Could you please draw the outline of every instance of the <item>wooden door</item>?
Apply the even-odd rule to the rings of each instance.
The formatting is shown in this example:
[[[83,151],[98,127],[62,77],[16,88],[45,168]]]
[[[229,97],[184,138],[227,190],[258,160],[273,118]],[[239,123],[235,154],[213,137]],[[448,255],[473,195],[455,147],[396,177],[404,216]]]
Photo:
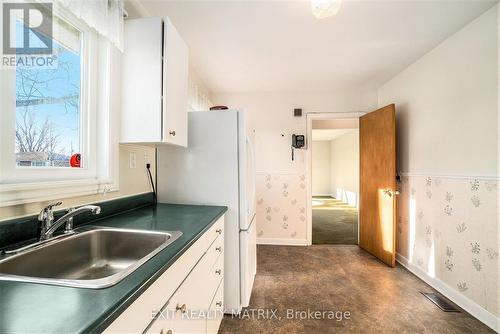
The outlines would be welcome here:
[[[390,266],[395,266],[395,230],[396,202],[395,198],[396,192],[396,150],[395,117],[395,105],[392,104],[360,117],[359,127],[360,143],[360,199],[359,222],[359,246]]]

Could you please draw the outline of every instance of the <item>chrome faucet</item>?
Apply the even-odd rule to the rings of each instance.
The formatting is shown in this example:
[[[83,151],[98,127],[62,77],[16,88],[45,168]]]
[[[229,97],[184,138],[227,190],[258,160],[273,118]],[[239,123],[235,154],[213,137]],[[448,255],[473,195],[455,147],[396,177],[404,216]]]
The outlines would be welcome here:
[[[69,208],[66,214],[64,215],[55,222],[54,223],[53,208],[55,206],[62,205],[62,201],[50,204],[41,211],[38,218],[42,225],[40,236],[40,241],[44,241],[49,239],[53,237],[53,233],[64,223],[66,223],[65,229],[65,233],[72,233],[73,229],[73,217],[81,213],[89,211],[94,214],[100,214],[101,210],[99,206],[90,205],[86,205],[81,207],[75,208]]]
[[[47,229],[51,227],[53,223],[54,219],[53,211],[53,207],[58,206],[59,206],[63,203],[59,201],[58,202],[54,202],[50,203],[44,208],[41,210],[38,216],[38,221],[41,222],[40,240],[45,240],[41,238],[46,234]]]

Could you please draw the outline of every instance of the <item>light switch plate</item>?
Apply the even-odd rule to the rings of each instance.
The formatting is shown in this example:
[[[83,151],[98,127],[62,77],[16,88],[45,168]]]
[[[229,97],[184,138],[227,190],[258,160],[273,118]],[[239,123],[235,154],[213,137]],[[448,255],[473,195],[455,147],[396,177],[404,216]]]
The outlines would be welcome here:
[[[130,153],[129,156],[129,168],[131,169],[135,169],[137,164],[136,153]]]

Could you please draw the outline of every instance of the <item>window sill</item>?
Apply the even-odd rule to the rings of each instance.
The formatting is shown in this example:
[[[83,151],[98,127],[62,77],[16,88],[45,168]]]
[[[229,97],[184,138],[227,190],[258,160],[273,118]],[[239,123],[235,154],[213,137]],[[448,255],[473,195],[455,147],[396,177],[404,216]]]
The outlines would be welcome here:
[[[118,190],[118,184],[112,180],[81,179],[83,180],[70,180],[29,183],[7,184],[0,185],[0,207],[4,207],[22,204],[47,201],[64,198],[98,194],[110,192]]]

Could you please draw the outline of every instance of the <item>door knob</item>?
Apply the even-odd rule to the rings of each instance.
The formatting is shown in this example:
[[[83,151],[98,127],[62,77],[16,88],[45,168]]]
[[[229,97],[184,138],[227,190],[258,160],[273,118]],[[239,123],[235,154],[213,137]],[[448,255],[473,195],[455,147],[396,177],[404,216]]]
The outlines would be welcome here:
[[[176,134],[175,130],[171,130],[173,131],[169,131],[169,134],[173,136],[177,135]]]
[[[216,251],[222,252],[220,251],[222,251],[222,247],[220,246],[218,247],[216,247]]]
[[[176,311],[181,311],[181,313],[186,313],[186,304],[182,304],[181,306],[179,305],[176,306]]]
[[[390,189],[387,189],[383,191],[385,195],[390,196],[388,197],[392,197],[394,195],[399,195],[400,193],[400,192],[396,190],[397,191],[394,191]]]
[[[222,233],[222,229],[218,229],[217,228],[216,233],[221,234]]]
[[[215,272],[216,274],[221,275],[222,272],[221,269],[217,269]]]
[[[217,303],[216,301],[216,306],[217,306],[221,307],[222,305],[222,301],[218,301]]]

